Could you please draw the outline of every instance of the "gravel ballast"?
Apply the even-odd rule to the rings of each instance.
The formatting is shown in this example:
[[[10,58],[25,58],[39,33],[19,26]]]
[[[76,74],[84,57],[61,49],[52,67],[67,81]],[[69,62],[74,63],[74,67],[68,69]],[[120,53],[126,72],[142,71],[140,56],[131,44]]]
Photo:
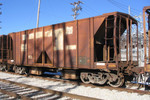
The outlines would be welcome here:
[[[91,97],[99,99],[110,100],[150,100],[150,95],[140,95],[136,93],[121,92],[116,90],[102,89],[98,88],[94,88],[82,86],[74,85],[68,83],[58,82],[57,82],[46,80],[34,78],[31,78],[19,75],[14,75],[2,72],[0,72],[0,79],[2,79],[18,82],[29,85],[31,85],[44,88],[60,91],[66,92],[74,94],[78,94],[79,95]]]

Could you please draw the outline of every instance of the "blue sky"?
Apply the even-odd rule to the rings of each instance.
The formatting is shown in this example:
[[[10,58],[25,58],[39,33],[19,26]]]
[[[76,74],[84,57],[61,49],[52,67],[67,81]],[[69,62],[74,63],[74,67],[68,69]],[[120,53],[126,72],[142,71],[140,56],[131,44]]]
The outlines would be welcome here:
[[[38,5],[38,1],[40,0],[0,0],[0,3],[2,3],[1,9],[2,15],[0,15],[0,21],[3,23],[0,23],[0,27],[2,27],[0,30],[0,35],[4,34],[8,34],[8,33],[21,31],[34,28],[36,27],[37,13]],[[79,0],[81,1],[85,4],[81,4],[82,7],[82,11],[78,12],[81,14],[76,18],[79,19],[86,18],[94,16],[101,15],[104,13],[107,13],[117,11],[121,12],[128,13],[128,5],[132,6],[131,7],[131,12],[132,16],[138,15],[141,13],[144,6],[150,6],[150,0]],[[77,0],[41,0],[40,19],[39,23],[39,27],[65,22],[73,20],[73,18],[71,15],[73,14],[72,10],[73,6],[69,4],[71,3],[79,1]]]

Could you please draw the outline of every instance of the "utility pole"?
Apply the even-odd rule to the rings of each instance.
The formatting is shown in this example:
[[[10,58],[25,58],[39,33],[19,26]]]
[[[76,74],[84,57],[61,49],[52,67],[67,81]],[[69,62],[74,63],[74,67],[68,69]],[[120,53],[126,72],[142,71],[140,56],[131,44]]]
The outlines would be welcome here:
[[[76,2],[70,4],[74,6],[74,8],[72,8],[72,11],[75,13],[72,15],[74,19],[75,21],[78,15],[79,15],[78,11],[83,9],[82,8],[80,5],[80,4],[84,4],[80,1]]]
[[[37,19],[37,29],[39,26],[39,19],[40,7],[40,1],[42,0],[39,0],[38,6]]]
[[[130,8],[130,4],[128,7],[128,13],[130,16],[131,13]]]

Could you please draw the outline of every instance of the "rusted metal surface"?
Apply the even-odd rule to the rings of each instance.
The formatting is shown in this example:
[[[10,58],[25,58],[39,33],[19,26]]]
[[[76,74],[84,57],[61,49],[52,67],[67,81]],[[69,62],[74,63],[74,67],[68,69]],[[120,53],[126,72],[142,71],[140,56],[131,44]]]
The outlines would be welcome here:
[[[11,46],[13,45],[10,44],[12,40],[11,39],[9,36],[10,35],[3,35],[1,36],[0,37],[0,59],[1,63],[5,63],[10,62],[8,61],[12,59],[12,47]]]
[[[130,58],[131,64],[133,64],[133,60],[132,49],[133,45],[132,47],[132,34],[131,36],[132,32],[132,20],[130,20],[130,28],[129,32],[130,36],[130,55],[131,53]]]
[[[121,16],[119,16],[119,54],[118,58],[119,60],[117,61],[121,61],[121,44],[120,46],[121,38],[121,30],[122,30],[121,26],[122,28],[121,23]]]
[[[147,52],[150,54],[150,46],[149,44],[148,49],[149,51],[147,51],[147,44],[146,31],[146,14],[145,13],[149,14],[148,15],[148,22],[150,19],[149,15],[150,17],[150,6],[147,6],[143,8],[143,20],[144,34],[144,66],[145,72],[150,72],[150,65],[149,64],[150,60],[150,56],[147,57]],[[149,28],[150,24],[149,22],[148,24],[148,36],[150,37],[150,32],[149,34],[150,30],[150,26]],[[147,64],[147,60],[148,58],[148,62]],[[149,42],[150,40],[150,39],[149,37]]]
[[[117,47],[118,49],[117,44],[117,37],[118,39],[116,31],[117,26],[116,21],[117,23],[117,16],[114,16],[114,24],[113,35],[114,49],[114,59],[116,62],[117,70],[118,68],[118,60]]]
[[[129,44],[129,27],[127,26],[129,26],[128,22],[129,24],[129,20],[130,19],[126,18],[126,23],[127,31],[127,35],[126,39],[127,37],[126,46],[126,53],[127,65],[129,63],[129,59],[127,58],[129,58],[128,54],[129,50],[128,52]]]
[[[121,36],[127,28],[127,49],[129,46],[130,50],[132,50],[131,45],[132,45],[132,41],[131,37],[129,40],[129,38],[131,31],[131,25],[133,24],[137,24],[136,20],[127,14],[122,13],[118,12],[112,12],[114,13],[109,13],[94,17],[73,21],[47,26],[42,27],[23,31],[14,33],[11,33],[10,36],[12,39],[13,47],[12,45],[13,51],[13,56],[14,54],[13,60],[15,65],[32,66],[54,68],[79,69],[77,68],[88,69],[108,69],[106,70],[112,69],[117,70],[120,64],[121,60],[121,53],[120,55],[121,50],[119,42]],[[131,61],[131,66],[132,64],[132,52],[128,52],[128,48],[126,56],[127,56],[126,67]],[[128,59],[128,55],[130,55],[130,60]],[[130,43],[128,42],[131,41]]]

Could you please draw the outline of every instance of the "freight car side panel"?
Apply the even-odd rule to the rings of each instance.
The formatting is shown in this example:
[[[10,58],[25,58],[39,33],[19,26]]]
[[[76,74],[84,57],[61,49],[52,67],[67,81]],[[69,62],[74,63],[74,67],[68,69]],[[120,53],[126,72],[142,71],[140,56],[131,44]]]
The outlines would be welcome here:
[[[76,67],[77,52],[77,29],[76,31],[77,27],[77,23],[74,21],[66,23],[65,24],[65,38],[64,36],[65,42],[64,40],[65,44],[65,66],[63,67],[72,68],[76,68],[77,66]]]
[[[63,67],[64,65],[64,28],[63,24],[56,24],[54,27],[54,49],[53,47],[54,51],[54,66],[57,67]]]
[[[10,35],[9,33],[10,41],[9,45],[10,47],[8,48],[11,48],[10,53],[9,57],[10,55],[10,60],[14,60],[12,61],[10,61],[10,63],[14,63],[15,61],[16,56],[15,51],[16,46],[15,48],[15,41],[16,43],[15,38],[16,38],[15,35],[17,34],[12,33]]]
[[[44,53],[45,57],[44,60],[45,62],[43,63],[47,64],[51,64],[52,66],[53,62],[53,31],[52,26],[47,26],[45,27],[44,28]]]
[[[27,31],[22,31],[21,33],[20,31],[21,37],[21,45],[20,43],[21,48],[20,46],[21,53],[20,56],[21,54],[21,59],[20,64],[23,65],[27,65]]]
[[[104,19],[107,17],[97,16],[99,17],[94,17],[94,34],[96,34],[96,33],[101,26],[104,21]],[[100,28],[103,29],[105,28]]]
[[[35,30],[33,29],[27,31],[29,32],[26,34],[28,34],[27,39],[28,42],[27,43],[28,56],[27,54],[28,61],[28,65],[33,65],[34,63],[34,44],[35,46],[34,41],[34,34]]]
[[[90,24],[89,22],[91,21],[88,19],[82,19],[84,20],[79,20],[78,23],[78,48],[79,46],[78,50],[79,56],[78,54],[78,59],[80,68],[91,68],[89,67],[90,65],[90,26],[89,28]]]
[[[16,63],[17,65],[21,65],[21,64],[30,66],[31,65],[41,66],[46,66],[48,65],[49,67],[53,65],[53,67],[72,68],[91,68],[93,61],[91,57],[93,57],[94,56],[92,52],[94,48],[95,47],[92,47],[94,39],[94,32],[97,32],[101,25],[104,20],[104,17],[96,17],[91,18],[88,18],[76,21],[74,21],[48,26],[43,27],[35,29],[28,30],[16,33],[16,42],[15,40],[16,46]]]
[[[42,59],[43,49],[43,27],[39,28],[38,29],[37,27],[35,36],[36,40],[35,51],[36,55],[35,53],[36,56],[35,59],[36,63],[42,63]]]
[[[21,60],[20,53],[20,48],[21,50],[20,43],[21,36],[19,31],[17,34],[16,32],[16,41],[15,42],[16,48],[13,49],[15,49],[14,52],[15,50],[15,55],[18,55],[16,57],[16,61],[15,61],[17,65],[20,65]]]

